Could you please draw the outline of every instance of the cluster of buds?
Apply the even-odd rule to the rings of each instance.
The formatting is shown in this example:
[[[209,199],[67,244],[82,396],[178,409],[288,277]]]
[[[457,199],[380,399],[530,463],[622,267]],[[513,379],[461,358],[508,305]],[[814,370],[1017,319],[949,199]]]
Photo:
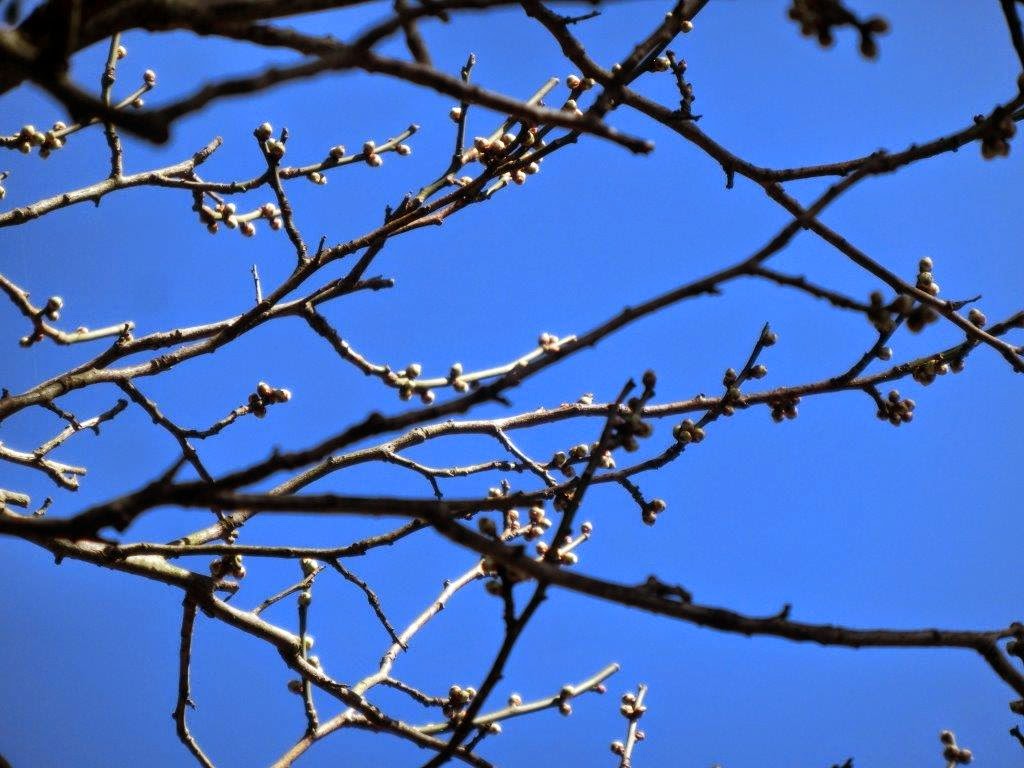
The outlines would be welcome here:
[[[911,309],[906,314],[906,323],[907,327],[911,332],[916,333],[920,332],[928,325],[938,320],[939,314],[931,307],[924,304],[919,304]]]
[[[504,588],[502,580],[498,577],[499,575],[498,569],[494,562],[487,558],[484,558],[481,565],[483,571],[486,576],[490,577],[484,584],[485,591],[492,596],[502,596]],[[505,583],[511,585],[518,583],[524,579],[514,572],[505,572]]]
[[[633,740],[638,742],[646,738],[646,733],[635,726],[647,708],[642,702],[642,697],[629,691],[621,697],[620,714],[629,722]],[[627,757],[627,746],[620,740],[616,740],[609,743],[612,753],[623,758]],[[643,691],[643,685],[640,690]]]
[[[517,535],[520,531],[520,520],[519,511],[513,507],[504,511],[503,515],[504,531],[505,536],[512,536]]]
[[[266,219],[271,229],[276,231],[282,229],[283,223],[280,210],[272,203],[267,202],[259,210],[260,217]]]
[[[556,701],[559,712],[564,716],[568,716],[572,714],[571,700],[576,694],[575,689],[571,686],[566,685],[561,688],[557,697]]]
[[[58,296],[51,296],[47,301],[46,305],[41,309],[41,315],[52,321],[57,321],[60,317],[60,312],[64,304],[62,297]]]
[[[548,466],[559,470],[565,477],[570,478],[574,477],[576,473],[572,464],[577,461],[581,461],[589,455],[591,447],[586,444],[582,443],[573,447],[567,451],[556,451],[549,462]]]
[[[912,376],[914,380],[923,385],[927,386],[934,382],[936,378],[947,374],[951,371],[958,372],[962,370],[962,360],[955,361],[955,369],[948,363],[939,358],[934,358],[916,367],[913,371]]]
[[[544,507],[540,505],[532,506],[528,511],[529,522],[521,531],[523,536],[526,540],[531,541],[540,538],[551,527],[552,522],[546,515]]]
[[[216,234],[221,221],[228,229],[238,229],[243,236],[251,237],[256,234],[255,222],[260,219],[266,219],[271,230],[279,230],[283,227],[280,211],[273,203],[266,203],[259,208],[244,214],[238,214],[236,204],[228,202],[218,202],[213,208],[203,205],[200,209],[200,218],[211,234]]]
[[[509,174],[511,181],[517,185],[523,185],[527,177],[540,171],[540,166],[538,162],[534,161],[522,167],[516,169]]]
[[[256,391],[250,394],[248,398],[248,406],[251,413],[258,418],[262,418],[266,416],[266,410],[268,406],[289,401],[292,395],[289,389],[275,388],[265,382],[261,381],[257,384]]]
[[[685,444],[701,442],[705,437],[705,432],[703,428],[696,425],[692,419],[687,418],[673,428],[673,437],[680,443]]]
[[[944,746],[942,756],[952,765],[972,763],[973,757],[972,750],[958,746],[955,736],[950,730],[942,730],[939,737]]]
[[[16,148],[23,154],[29,154],[33,147],[40,147],[40,157],[46,158],[54,151],[64,146],[65,140],[61,132],[65,130],[67,126],[62,122],[56,122],[51,129],[44,132],[38,130],[32,125],[24,125],[14,139]]]
[[[880,402],[876,416],[881,420],[886,420],[895,427],[905,423],[909,423],[913,418],[913,414],[916,404],[912,399],[901,399],[900,393],[895,389],[889,392],[887,399]]]
[[[383,165],[383,159],[377,151],[376,143],[372,140],[368,140],[363,144],[362,151],[362,156],[366,163],[371,167],[376,168]]]
[[[865,58],[874,59],[878,53],[878,46],[874,35],[887,33],[889,25],[883,18],[875,16],[862,21],[855,16],[837,0],[794,0],[788,12],[789,18],[800,25],[802,36],[815,36],[822,47],[830,47],[834,42],[834,27],[853,26],[858,30],[860,37],[859,51]]]
[[[658,517],[667,507],[666,502],[659,498],[655,498],[643,505],[642,514],[642,520],[646,525],[653,526],[656,522]]]
[[[461,393],[468,392],[474,382],[471,382],[463,377],[464,370],[463,365],[459,362],[454,362],[450,368],[447,379],[455,391]]]
[[[560,347],[559,342],[559,338],[555,335],[543,331],[538,338],[538,344],[543,351],[553,353],[559,352]]]
[[[568,533],[557,545],[556,550],[557,558],[548,558],[549,560],[553,559],[562,565],[569,566],[576,565],[579,561],[579,557],[573,550],[582,542],[590,538],[593,531],[593,524],[585,521],[581,526],[579,539],[575,539]],[[546,558],[551,547],[545,541],[538,541],[535,546],[539,558]]]
[[[1010,148],[1009,140],[1016,134],[1016,125],[1011,114],[1001,107],[997,107],[995,111],[987,118],[976,116],[975,123],[982,126],[981,141],[981,152],[982,156],[985,160],[1009,156]]]
[[[45,318],[56,322],[60,317],[60,312],[64,303],[62,297],[58,296],[51,296],[44,307],[38,310],[36,314],[35,327],[32,333],[19,339],[20,346],[25,347],[29,347],[43,340],[44,336],[42,321]]]
[[[653,370],[648,370],[643,373],[642,381],[644,389],[641,395],[629,398],[626,404],[626,413],[615,413],[610,422],[611,432],[609,440],[610,448],[622,447],[629,452],[635,452],[639,447],[638,438],[647,438],[652,434],[653,430],[652,426],[642,418],[644,408],[649,400],[654,396],[654,388],[656,384],[656,375]]]
[[[940,289],[939,285],[934,281],[934,277],[932,273],[933,263],[930,257],[924,257],[919,262],[919,271],[917,277],[916,284],[919,289],[926,292],[932,296],[938,296]]]
[[[281,140],[277,139],[273,137],[273,126],[268,122],[264,122],[255,130],[254,134],[257,140],[261,142],[268,157],[275,162],[279,162],[284,156],[286,152],[285,143]]]
[[[243,563],[243,557],[239,554],[229,554],[212,560],[209,567],[212,578],[219,579],[227,575],[231,575],[239,579],[244,578],[246,574],[246,569]]]
[[[781,422],[785,419],[795,419],[798,414],[797,406],[800,401],[800,396],[786,396],[768,401],[771,409],[771,418],[777,423]]]
[[[740,378],[736,371],[730,367],[725,372],[723,376],[723,385],[726,390],[723,396],[720,410],[723,416],[733,416],[737,407],[745,408],[746,404],[739,386]],[[762,363],[751,367],[747,375],[753,378],[764,378],[769,370]]]
[[[387,370],[385,374],[386,381],[393,386],[397,387],[399,396],[404,401],[408,401],[418,392],[421,402],[426,405],[432,404],[435,399],[435,393],[431,389],[415,387],[414,381],[422,374],[422,364],[414,362],[409,364],[401,371],[395,371]]]
[[[469,160],[479,160],[486,165],[495,165],[504,160],[507,150],[517,142],[518,137],[509,131],[492,140],[491,138],[480,136],[475,137],[473,141],[473,148]],[[528,146],[534,142],[536,130],[531,128],[525,132],[523,144]],[[531,137],[526,140],[526,136]]]
[[[517,135],[507,131],[503,134],[493,139],[485,137],[476,137],[472,146],[465,154],[463,159],[467,162],[479,161],[488,166],[495,166],[507,160],[510,148],[514,146],[525,148],[544,146],[544,141],[537,139],[537,128],[529,125]],[[509,180],[518,185],[523,185],[528,177],[540,171],[540,160],[522,164],[504,176],[502,180]],[[459,186],[465,186],[473,181],[472,177],[464,177],[457,179],[452,175],[450,182]]]
[[[457,684],[453,684],[449,690],[447,699],[442,706],[442,711],[446,718],[455,723],[459,722],[464,715],[464,711],[477,693],[476,689],[472,687],[463,688]]]
[[[881,334],[886,334],[891,332],[895,326],[894,315],[908,315],[913,306],[913,300],[908,296],[900,295],[893,302],[886,304],[883,295],[880,291],[874,291],[870,294],[867,317],[877,331]]]
[[[596,85],[596,81],[591,77],[583,78],[576,74],[571,74],[566,77],[566,84],[569,89],[575,93],[579,94],[591,89]]]
[[[582,117],[583,113],[579,106],[575,98],[568,98],[562,106],[562,111],[570,113],[577,117]]]
[[[639,720],[647,710],[646,706],[638,701],[637,695],[631,692],[627,692],[621,697],[620,714],[631,722]]]

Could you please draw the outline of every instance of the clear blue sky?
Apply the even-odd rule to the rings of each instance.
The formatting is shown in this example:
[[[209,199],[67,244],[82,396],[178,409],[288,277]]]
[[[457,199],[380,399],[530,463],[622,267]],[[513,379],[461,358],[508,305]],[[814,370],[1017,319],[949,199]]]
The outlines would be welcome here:
[[[586,572],[637,583],[652,573],[690,588],[699,601],[767,615],[789,601],[795,619],[860,626],[994,628],[1024,618],[1020,592],[1020,380],[997,355],[982,348],[959,376],[899,388],[919,403],[913,424],[897,429],[876,420],[872,403],[860,392],[805,400],[798,420],[777,425],[759,408],[714,426],[705,443],[641,487],[670,505],[652,529],[620,489],[595,489],[584,512],[597,529],[578,566]],[[636,766],[827,767],[854,755],[857,768],[940,765],[938,730],[950,727],[988,768],[1020,764],[1021,749],[1009,736],[1011,691],[970,651],[845,650],[723,635],[554,591],[520,642],[496,698],[545,696],[615,660],[624,665],[606,697],[580,698],[568,720],[552,712],[512,722],[481,751],[501,765],[612,766],[608,743],[624,733],[616,695],[640,681],[652,686]],[[548,160],[538,176],[464,215],[389,243],[375,269],[398,280],[394,291],[348,299],[326,311],[343,335],[372,359],[444,373],[455,359],[470,367],[501,363],[531,348],[539,331],[581,332],[620,308],[728,264],[763,244],[788,218],[750,182],[727,191],[718,165],[678,138],[621,108],[611,122],[656,141],[647,159],[590,138]],[[703,129],[745,158],[776,167],[830,161],[951,133],[1012,94],[1018,67],[996,2],[855,3],[891,21],[878,62],[863,61],[849,32],[824,52],[786,19],[784,0],[713,0],[677,49],[688,60]],[[189,765],[173,730],[180,596],[175,590],[71,562],[55,567],[47,552],[6,539],[0,545],[0,750],[15,766]],[[133,190],[2,233],[0,271],[39,296],[63,295],[67,327],[135,320],[140,333],[218,319],[251,303],[250,264],[258,263],[266,287],[286,275],[294,260],[283,233],[207,235],[180,191]],[[164,148],[126,140],[128,172],[176,163],[219,134],[226,145],[203,170],[205,178],[249,178],[261,165],[250,131],[264,119],[291,129],[288,161],[314,161],[336,142],[355,147],[419,122],[413,156],[333,173],[326,188],[296,181],[289,189],[307,240],[345,241],[379,223],[384,208],[443,168],[451,150],[450,100],[381,78],[346,73],[222,103],[182,122]],[[797,294],[750,281],[651,317],[512,393],[516,411],[572,400],[587,390],[610,400],[626,378],[650,367],[659,372],[659,402],[717,390],[724,368],[740,365],[765,320],[781,335],[766,357],[772,387],[842,372],[874,339],[869,324]],[[1020,147],[1006,160],[985,162],[973,146],[859,186],[823,217],[860,247],[908,279],[927,254],[946,295],[975,295],[991,319],[1024,305]],[[267,456],[270,446],[302,447],[398,400],[339,360],[297,321],[270,324],[230,347],[139,386],[181,424],[206,426],[243,401],[259,379],[294,390],[293,401],[199,446],[208,467],[221,472]],[[304,716],[275,651],[201,617],[195,634],[193,731],[219,767],[265,765],[301,735]],[[571,72],[546,34],[513,9],[423,29],[438,65],[454,73],[474,50],[477,82],[525,97],[548,77]],[[396,673],[432,691],[479,683],[501,638],[498,602],[476,587],[461,594],[397,664]],[[52,515],[67,515],[133,488],[174,460],[176,444],[133,408],[93,436],[77,435],[58,455],[90,466],[79,493],[57,495]],[[148,66],[159,73],[154,105],[190,91],[211,74],[252,71],[271,60],[269,53],[210,39],[131,33],[117,93],[130,89]],[[471,555],[422,536],[349,563],[378,589],[392,621],[403,625],[474,561]],[[372,671],[387,642],[357,590],[327,573],[318,585],[311,626],[327,672],[347,681]],[[109,157],[101,133],[80,133],[48,161],[5,154],[10,206],[103,178]],[[17,392],[93,353],[94,348],[17,347],[24,319],[0,305],[0,385]],[[607,65],[621,57],[664,14],[664,4],[631,1],[578,28],[592,55]],[[428,756],[391,737],[340,733],[315,747],[299,765],[417,765]],[[776,260],[777,266],[866,296],[876,286],[810,233],[803,233]],[[373,527],[356,521],[277,518],[252,523],[243,535],[249,542],[346,543]],[[395,468],[370,466],[324,480],[318,490],[424,494],[425,484]],[[52,102],[27,89],[0,99],[0,130],[62,118]],[[296,566],[252,562],[238,603],[249,607],[294,580]],[[40,410],[5,421],[0,440],[29,449],[60,428],[55,416]],[[163,510],[141,521],[129,535],[159,542],[200,526],[202,513]],[[537,455],[595,436],[591,422],[518,437]],[[488,441],[449,441],[411,455],[435,461],[495,457]],[[959,340],[952,328],[934,325],[924,337],[897,336],[893,345],[898,360]],[[118,390],[96,388],[61,401],[82,417],[113,404]],[[361,10],[322,17],[315,28],[345,37],[377,14]],[[33,473],[3,466],[0,483],[42,498],[53,490]],[[74,60],[80,81],[97,84],[103,44]],[[661,75],[642,89],[670,104],[671,78]],[[496,477],[447,486],[458,495],[481,493]],[[489,132],[496,116],[475,111],[470,134]],[[293,607],[286,605],[267,617],[294,629]],[[806,202],[822,185],[803,181],[791,190]],[[426,712],[396,709],[418,723]],[[385,693],[382,705],[407,706]]]

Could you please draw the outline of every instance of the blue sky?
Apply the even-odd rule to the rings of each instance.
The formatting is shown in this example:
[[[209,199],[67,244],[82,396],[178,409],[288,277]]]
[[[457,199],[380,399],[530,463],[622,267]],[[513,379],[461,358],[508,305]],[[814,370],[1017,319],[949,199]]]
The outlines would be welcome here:
[[[996,354],[982,348],[959,376],[899,388],[919,403],[913,424],[896,429],[875,419],[873,404],[861,392],[806,399],[797,420],[776,426],[761,408],[710,427],[708,440],[641,487],[670,506],[650,529],[621,489],[595,488],[583,513],[596,526],[579,568],[632,583],[653,573],[691,589],[698,601],[764,615],[792,602],[794,619],[861,626],[993,628],[1024,618],[1019,589],[1020,516],[1013,511],[1020,470],[1019,380]],[[546,696],[616,660],[623,665],[605,697],[580,698],[568,720],[553,711],[512,722],[481,751],[500,765],[613,765],[608,743],[624,734],[616,695],[642,681],[651,686],[636,766],[830,766],[854,755],[856,766],[940,765],[938,730],[950,727],[987,767],[1015,764],[1021,749],[1009,736],[1011,691],[970,651],[845,650],[723,635],[554,590],[521,641],[495,698]],[[546,161],[541,174],[458,217],[389,242],[374,269],[397,280],[390,292],[351,297],[324,311],[348,340],[372,359],[443,374],[456,359],[469,369],[503,362],[531,349],[539,332],[580,333],[620,309],[750,254],[788,221],[785,213],[748,181],[726,191],[721,170],[698,149],[623,108],[610,121],[657,143],[649,158],[589,138]],[[738,154],[762,165],[788,166],[837,160],[951,133],[1012,95],[1018,67],[997,3],[906,2],[856,8],[884,13],[892,25],[876,62],[863,61],[849,32],[827,51],[799,35],[780,0],[714,0],[675,49],[688,61],[703,130]],[[186,765],[190,760],[173,732],[180,594],[165,587],[51,557],[28,544],[5,539],[1,561],[0,753],[21,766]],[[269,287],[286,275],[295,260],[283,233],[208,235],[179,191],[138,189],[3,232],[0,271],[38,296],[63,295],[67,328],[135,320],[139,333],[214,320],[250,306],[253,262]],[[250,131],[264,119],[290,130],[288,161],[314,161],[336,142],[354,147],[419,123],[412,156],[335,172],[325,188],[294,181],[289,189],[306,239],[342,242],[377,225],[384,208],[443,169],[451,150],[450,99],[377,77],[345,73],[221,103],[182,122],[163,148],[126,140],[127,172],[176,163],[219,134],[226,144],[204,168],[204,178],[249,178],[261,165]],[[651,367],[659,373],[658,402],[717,391],[724,368],[741,365],[765,320],[781,340],[766,354],[767,387],[819,379],[845,370],[874,339],[866,321],[773,286],[745,281],[639,322],[512,392],[514,412],[571,401],[585,391],[612,399],[625,379]],[[858,186],[822,217],[859,247],[909,280],[926,254],[946,295],[975,296],[991,319],[1024,306],[1019,147],[1005,160],[985,162],[972,146]],[[138,385],[182,425],[206,426],[240,403],[260,379],[293,389],[294,401],[198,446],[211,470],[225,471],[265,457],[272,446],[303,447],[398,399],[338,359],[298,321],[266,325],[230,347]],[[219,767],[267,764],[301,734],[304,718],[276,652],[200,617],[195,640],[192,730]],[[550,76],[571,72],[546,33],[513,9],[423,27],[437,65],[454,73],[474,50],[478,83],[524,97]],[[500,605],[477,587],[462,593],[398,663],[396,673],[430,691],[480,683],[500,640]],[[52,515],[65,515],[132,489],[174,461],[177,445],[132,408],[94,437],[77,435],[58,456],[90,466],[79,493],[56,495]],[[146,67],[158,71],[155,105],[189,92],[210,75],[251,71],[286,56],[210,39],[130,33],[116,93],[133,87]],[[348,563],[378,589],[391,620],[403,626],[475,559],[427,536]],[[370,673],[388,642],[353,587],[326,573],[318,584],[311,627],[327,671],[345,681]],[[21,204],[105,177],[108,154],[100,132],[84,131],[47,161],[5,154],[9,206]],[[18,392],[94,353],[96,348],[17,347],[24,319],[5,305],[0,308],[0,385]],[[666,10],[647,1],[617,5],[577,28],[593,57],[607,65],[626,54]],[[319,743],[298,765],[417,765],[428,756],[390,737],[346,732]],[[802,233],[773,264],[865,297],[878,286],[810,233]],[[256,520],[243,535],[248,542],[345,543],[381,525],[345,519],[312,521],[283,516]],[[394,467],[364,466],[323,480],[316,490],[422,495],[426,484]],[[27,89],[0,98],[3,132],[61,118],[54,103]],[[238,603],[249,606],[295,580],[295,564],[251,563]],[[60,428],[52,413],[22,412],[1,425],[4,444],[30,449]],[[129,535],[159,542],[202,525],[201,512],[161,510],[140,521]],[[521,446],[539,455],[596,436],[594,422],[518,434]],[[488,441],[450,439],[409,454],[436,463],[495,457]],[[898,335],[892,345],[899,360],[958,341],[956,329],[936,324],[921,336]],[[297,25],[346,37],[387,9],[333,13]],[[61,401],[81,417],[111,406],[120,391],[96,387]],[[53,492],[42,477],[5,465],[0,482],[41,498]],[[105,46],[99,44],[74,60],[80,82],[97,83]],[[671,104],[671,79],[642,80],[641,91]],[[447,485],[454,495],[482,494],[497,476]],[[377,700],[417,723],[428,716],[383,693]],[[470,135],[489,132],[498,116],[475,111]],[[811,201],[823,183],[809,180],[789,187],[802,201]],[[273,608],[267,617],[294,629],[294,608]],[[672,424],[662,422],[653,439],[663,445]]]

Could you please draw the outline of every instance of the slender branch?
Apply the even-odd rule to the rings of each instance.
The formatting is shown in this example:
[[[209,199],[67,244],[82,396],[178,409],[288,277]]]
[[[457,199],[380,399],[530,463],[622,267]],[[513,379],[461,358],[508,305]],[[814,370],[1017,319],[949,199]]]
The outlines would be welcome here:
[[[383,610],[380,600],[376,594],[366,583],[344,565],[335,557],[327,562],[346,580],[358,587],[364,594],[371,608],[381,624],[393,642],[399,645],[404,649],[407,647],[398,635]]]
[[[205,754],[191,733],[187,725],[186,712],[188,708],[196,708],[190,694],[190,677],[191,645],[197,609],[196,601],[187,593],[183,603],[183,612],[180,635],[179,667],[177,704],[173,713],[178,737],[200,765],[206,768],[214,768],[213,764]]]

